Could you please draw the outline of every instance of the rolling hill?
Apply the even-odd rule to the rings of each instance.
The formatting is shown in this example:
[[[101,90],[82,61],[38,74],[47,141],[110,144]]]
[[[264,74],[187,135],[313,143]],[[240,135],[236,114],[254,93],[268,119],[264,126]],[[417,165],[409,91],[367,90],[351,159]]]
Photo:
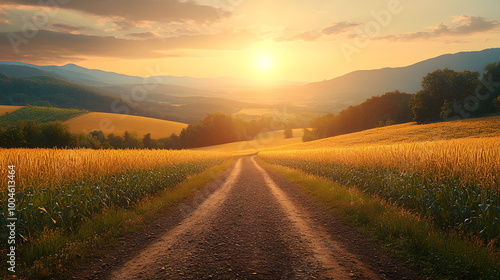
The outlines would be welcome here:
[[[492,116],[494,117],[479,118],[419,125],[414,122],[384,127],[367,130],[359,132],[341,135],[309,142],[279,147],[280,150],[298,150],[341,147],[351,147],[373,145],[388,145],[392,144],[434,141],[446,140],[464,138],[474,138],[497,137],[500,135],[500,116]]]
[[[182,123],[144,117],[106,113],[90,112],[81,110],[71,109],[65,109],[50,107],[41,107],[31,106],[27,107],[21,106],[1,106],[0,108],[0,127],[7,127],[14,124],[19,121],[34,121],[42,123],[57,121],[61,121],[69,126],[70,132],[77,134],[83,133],[86,134],[95,130],[101,130],[106,135],[113,133],[116,135],[123,135],[124,131],[135,132],[140,137],[151,132],[152,138],[157,139],[167,137],[173,133],[178,134],[189,125]]]
[[[2,93],[0,96],[0,104],[4,105],[23,106],[30,104],[36,106],[52,106],[61,108],[87,110],[97,112],[116,113],[116,112],[160,119],[190,123],[194,123],[203,118],[206,114],[218,111],[231,114],[240,110],[242,105],[232,102],[227,103],[211,101],[212,102],[187,104],[179,106],[173,106],[165,103],[150,101],[140,101],[128,100],[115,96],[105,94],[78,84],[54,77],[48,76],[34,76],[19,78],[13,77],[0,73],[0,88]]]
[[[25,106],[16,106],[0,105],[0,117],[11,113],[24,107]]]
[[[16,105],[23,106],[29,104],[46,106],[51,105],[60,108],[72,108],[106,112],[111,110],[111,103],[123,101],[115,97],[109,96],[87,88],[78,84],[61,79],[49,76],[35,76],[20,78],[13,77],[0,73],[0,87],[2,90],[2,95],[0,95],[0,104],[7,105]]]
[[[254,140],[248,141],[235,142],[226,144],[205,147],[193,149],[194,150],[210,151],[225,152],[230,152],[238,154],[245,154],[254,153],[267,148],[274,148],[279,146],[295,144],[302,143],[303,129],[293,129],[293,138],[284,139],[284,130],[264,132],[259,134]]]
[[[65,121],[80,115],[86,114],[89,112],[84,110],[70,109],[65,109],[49,107],[42,107],[30,106],[28,107],[22,107],[16,110],[11,111],[9,114],[0,115],[0,126],[7,127],[13,125],[19,121],[35,121],[40,123],[44,123],[56,121]],[[10,107],[17,108],[14,106],[7,106]]]
[[[189,125],[182,123],[162,120],[137,116],[113,114],[111,113],[94,113],[96,112],[75,117],[64,122],[69,126],[71,132],[76,134],[85,133],[89,133],[95,130],[101,130],[106,135],[112,134],[121,135],[126,131],[131,132],[136,132],[139,137],[141,137],[148,133],[151,133],[151,137],[155,139],[164,138],[169,136],[174,133],[178,134]]]

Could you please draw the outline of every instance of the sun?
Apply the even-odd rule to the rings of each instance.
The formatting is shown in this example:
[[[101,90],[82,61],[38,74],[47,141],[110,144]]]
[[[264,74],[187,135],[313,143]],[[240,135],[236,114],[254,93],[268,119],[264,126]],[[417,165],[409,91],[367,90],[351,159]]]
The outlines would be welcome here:
[[[266,53],[260,53],[256,58],[255,62],[255,66],[258,70],[267,72],[273,69],[275,65],[275,61],[273,57],[270,54]]]

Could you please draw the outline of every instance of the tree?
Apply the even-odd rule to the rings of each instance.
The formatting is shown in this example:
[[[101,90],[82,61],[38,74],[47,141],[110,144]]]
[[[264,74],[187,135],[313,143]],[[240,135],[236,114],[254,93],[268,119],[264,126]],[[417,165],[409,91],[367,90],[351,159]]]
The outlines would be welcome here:
[[[165,149],[171,149],[169,150],[176,149],[182,149],[179,135],[173,134],[171,136],[167,138],[163,138],[158,141],[161,143],[162,143]]]
[[[81,133],[77,135],[73,135],[73,142],[71,146],[77,148],[86,148],[97,149],[102,148],[102,144],[99,140],[97,136],[95,136],[91,133],[87,134]]]
[[[100,142],[101,142],[101,143],[105,141],[105,136],[103,132],[99,130],[100,131],[93,130],[95,131],[90,132],[89,135],[95,138]]]
[[[492,63],[485,66],[482,81],[480,95],[477,97],[482,101],[478,110],[481,115],[485,115],[498,112],[500,111],[499,105],[500,91],[500,62],[495,62],[497,63]]]
[[[391,91],[380,96],[376,96],[368,99],[361,104],[355,106],[351,106],[343,110],[337,114],[327,114],[316,119],[311,122],[312,132],[312,137],[307,137],[316,139],[330,137],[364,130],[374,128],[381,125],[388,125],[409,122],[413,119],[410,107],[410,102],[412,95],[398,91]]]
[[[110,146],[116,149],[120,149],[124,148],[123,139],[122,137],[118,135],[110,134],[107,138],[107,142],[108,142]]]
[[[462,103],[470,96],[474,96],[476,90],[479,84],[479,72],[472,72],[468,70],[459,72],[445,68],[437,70],[428,74],[423,78],[422,85],[423,90],[419,91],[414,97],[412,101],[412,109],[414,116],[414,120],[420,123],[430,122],[439,120],[443,114],[443,110],[449,111],[450,107],[457,108],[456,103]]]
[[[304,135],[303,133],[302,141],[305,142],[313,141],[318,139],[312,132],[312,131],[306,128],[303,129]]]
[[[289,139],[289,138],[293,138],[293,130],[290,128],[286,128],[284,131],[284,138]]]
[[[151,138],[151,134],[149,133],[145,135],[142,140],[143,146],[146,149],[161,149],[165,148],[164,144],[158,140],[154,139]]]
[[[496,63],[491,63],[486,66],[485,65],[484,71],[485,69],[484,77],[493,82],[500,82],[500,62],[494,62]]]
[[[143,148],[142,141],[138,138],[136,133],[131,133],[127,131],[125,131],[123,139],[123,148],[128,149],[138,149]]]
[[[41,124],[34,121],[30,121],[22,123],[23,128],[24,138],[26,142],[26,147],[31,148],[43,147],[47,147],[48,143],[47,144],[48,140],[47,137],[43,132],[43,128],[46,124],[45,125],[41,125]]]
[[[71,147],[72,141],[72,135],[69,130],[68,126],[60,122],[52,122],[44,125],[42,129],[44,135],[47,139],[47,147],[54,148],[59,147],[57,148]]]
[[[144,148],[148,149],[152,149],[155,148],[153,141],[153,139],[151,137],[151,133],[147,133],[143,138],[142,141]]]

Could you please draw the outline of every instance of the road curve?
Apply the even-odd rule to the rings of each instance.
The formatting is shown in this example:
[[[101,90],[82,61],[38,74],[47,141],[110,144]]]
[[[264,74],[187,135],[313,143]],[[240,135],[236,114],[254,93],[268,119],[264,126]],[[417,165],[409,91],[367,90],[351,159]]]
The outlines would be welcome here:
[[[392,262],[380,257],[380,251],[366,249],[368,243],[336,220],[326,216],[308,203],[302,202],[308,198],[292,184],[262,167],[253,157],[245,157],[237,160],[217,187],[211,191],[186,215],[178,219],[164,230],[155,234],[154,239],[132,254],[115,255],[116,264],[108,263],[102,272],[81,279],[261,279],[413,279],[417,276],[411,274],[405,275],[405,270],[400,271]],[[126,252],[130,246],[123,244],[122,252]],[[361,250],[352,249],[357,246]]]

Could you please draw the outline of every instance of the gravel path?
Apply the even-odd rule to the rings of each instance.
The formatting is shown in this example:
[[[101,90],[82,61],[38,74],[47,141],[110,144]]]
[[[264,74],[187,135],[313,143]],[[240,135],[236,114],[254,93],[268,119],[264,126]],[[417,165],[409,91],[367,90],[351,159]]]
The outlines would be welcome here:
[[[298,188],[281,177],[266,170],[250,156],[238,160],[221,179],[209,185],[196,196],[177,207],[149,228],[123,241],[121,246],[88,269],[73,275],[78,279],[263,279],[419,279],[418,275],[388,258],[375,246],[338,220],[317,203],[301,192]]]

